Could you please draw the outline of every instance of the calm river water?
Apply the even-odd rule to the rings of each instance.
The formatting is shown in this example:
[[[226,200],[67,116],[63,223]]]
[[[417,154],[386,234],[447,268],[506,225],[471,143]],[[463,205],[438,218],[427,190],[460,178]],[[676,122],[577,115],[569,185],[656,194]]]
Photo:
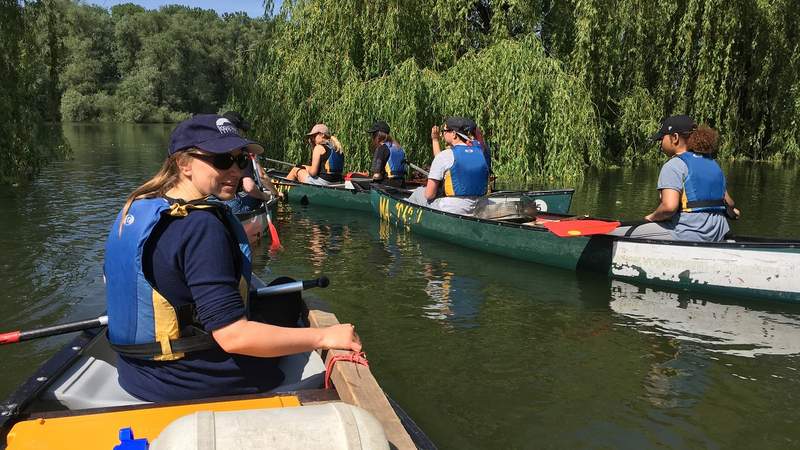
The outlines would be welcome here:
[[[280,206],[278,225],[285,250],[271,255],[265,245],[255,249],[254,271],[265,279],[277,274],[303,278],[325,273],[332,281],[330,288],[317,291],[343,321],[355,323],[376,378],[441,448],[800,448],[800,305],[672,293],[492,256],[397,231],[366,214]],[[105,235],[126,194],[156,171],[165,153],[170,126],[98,125],[64,125],[64,131],[75,152],[72,159],[50,165],[30,187],[0,189],[0,331],[39,326],[98,316],[105,310],[101,270]],[[733,228],[740,234],[800,237],[797,167],[739,163],[725,166],[731,192],[745,215]],[[653,210],[658,166],[589,173],[577,190],[572,212],[636,219]],[[0,395],[6,395],[68,338],[59,337],[0,348]]]

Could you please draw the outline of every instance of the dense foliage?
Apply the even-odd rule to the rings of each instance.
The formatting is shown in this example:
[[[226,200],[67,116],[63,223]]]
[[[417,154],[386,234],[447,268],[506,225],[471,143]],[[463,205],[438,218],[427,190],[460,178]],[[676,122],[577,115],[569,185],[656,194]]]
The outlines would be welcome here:
[[[472,115],[491,138],[497,175],[530,181],[579,178],[586,168],[631,164],[660,156],[646,139],[663,115],[687,113],[718,128],[723,138],[721,156],[730,159],[783,160],[800,158],[800,0],[563,0],[284,0],[279,15],[252,19],[243,14],[218,15],[209,10],[170,5],[153,12],[129,3],[106,9],[70,0],[2,1],[0,115],[3,138],[1,177],[34,172],[54,146],[41,146],[42,125],[46,120],[176,121],[192,113],[238,108],[255,124],[254,136],[266,143],[271,156],[299,162],[309,157],[302,136],[317,121],[327,121],[346,147],[349,170],[366,169],[370,156],[365,129],[374,118],[386,119],[414,162],[425,164],[430,158],[430,127],[449,115]],[[272,1],[265,1],[265,11],[272,11]]]
[[[223,105],[228,95],[232,71],[239,57],[254,41],[265,38],[267,20],[250,18],[243,13],[217,15],[214,11],[172,5],[156,10],[148,10],[133,4],[116,5],[110,9],[64,0],[41,0],[27,5],[44,11],[37,38],[40,49],[49,53],[47,79],[61,119],[67,121],[98,121],[155,122],[180,120],[192,113],[216,111]]]
[[[7,184],[31,177],[48,161],[64,154],[68,151],[59,131],[47,126],[46,121],[49,111],[53,110],[48,83],[44,81],[48,74],[46,62],[47,54],[41,52],[33,32],[33,24],[42,20],[41,10],[34,8],[25,9],[15,0],[0,0],[0,184]]]
[[[722,156],[731,158],[778,159],[800,157],[800,39],[799,0],[658,0],[654,1],[544,0],[409,0],[402,2],[386,0],[285,0],[270,39],[261,40],[239,69],[230,102],[253,118],[259,136],[274,155],[295,161],[309,157],[300,138],[313,123],[326,120],[347,148],[349,169],[364,169],[370,159],[364,130],[373,117],[385,118],[400,142],[411,149],[411,159],[420,162],[430,159],[430,127],[447,115],[472,115],[492,136],[498,174],[531,180],[547,177],[578,178],[587,165],[627,164],[659,156],[647,139],[662,116],[684,112],[718,127],[723,137]]]

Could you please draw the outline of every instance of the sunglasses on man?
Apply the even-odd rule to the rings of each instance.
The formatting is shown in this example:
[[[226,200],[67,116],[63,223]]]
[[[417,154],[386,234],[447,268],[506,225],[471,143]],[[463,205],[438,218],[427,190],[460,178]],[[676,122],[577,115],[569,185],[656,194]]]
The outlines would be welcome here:
[[[197,153],[189,153],[189,155],[196,158],[204,161],[210,164],[215,168],[219,170],[228,170],[235,164],[241,169],[246,168],[249,163],[249,158],[247,152],[243,152],[234,157],[231,153],[217,154],[210,155]]]

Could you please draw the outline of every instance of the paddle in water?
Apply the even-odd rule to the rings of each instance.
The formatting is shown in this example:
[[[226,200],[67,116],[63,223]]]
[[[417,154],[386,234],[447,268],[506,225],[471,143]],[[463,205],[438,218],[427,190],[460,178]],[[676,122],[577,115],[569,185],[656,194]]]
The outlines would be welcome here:
[[[270,250],[274,251],[281,250],[282,246],[279,238],[277,229],[273,223],[271,219],[271,213],[267,209],[266,217],[270,234],[271,239]]]
[[[617,221],[609,221],[586,219],[580,220],[571,220],[547,222],[542,225],[550,231],[550,232],[560,237],[571,237],[586,236],[600,234],[606,234],[614,230],[622,224]]]
[[[282,246],[278,234],[277,229],[271,219],[270,207],[267,201],[264,205],[266,209],[266,217],[271,239],[270,250],[274,251],[281,250]],[[259,189],[262,193],[266,193],[265,187],[261,181],[261,172],[257,163],[255,155],[251,155],[251,160],[255,176],[256,183]],[[277,161],[267,158],[265,158],[269,161]]]

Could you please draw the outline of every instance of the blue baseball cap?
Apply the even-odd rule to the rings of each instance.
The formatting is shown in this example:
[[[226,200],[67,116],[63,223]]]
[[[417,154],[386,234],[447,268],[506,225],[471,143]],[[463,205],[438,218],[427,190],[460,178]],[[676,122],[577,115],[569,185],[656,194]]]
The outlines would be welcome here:
[[[257,155],[261,154],[265,151],[261,145],[253,141],[242,138],[238,133],[237,127],[228,118],[214,114],[201,114],[179,123],[170,136],[169,155],[192,148],[196,148],[213,153],[228,153],[238,149],[242,149]]]
[[[649,138],[653,141],[660,141],[665,135],[674,134],[685,134],[693,132],[697,127],[696,123],[687,115],[674,115],[666,118],[662,120],[659,130]]]

